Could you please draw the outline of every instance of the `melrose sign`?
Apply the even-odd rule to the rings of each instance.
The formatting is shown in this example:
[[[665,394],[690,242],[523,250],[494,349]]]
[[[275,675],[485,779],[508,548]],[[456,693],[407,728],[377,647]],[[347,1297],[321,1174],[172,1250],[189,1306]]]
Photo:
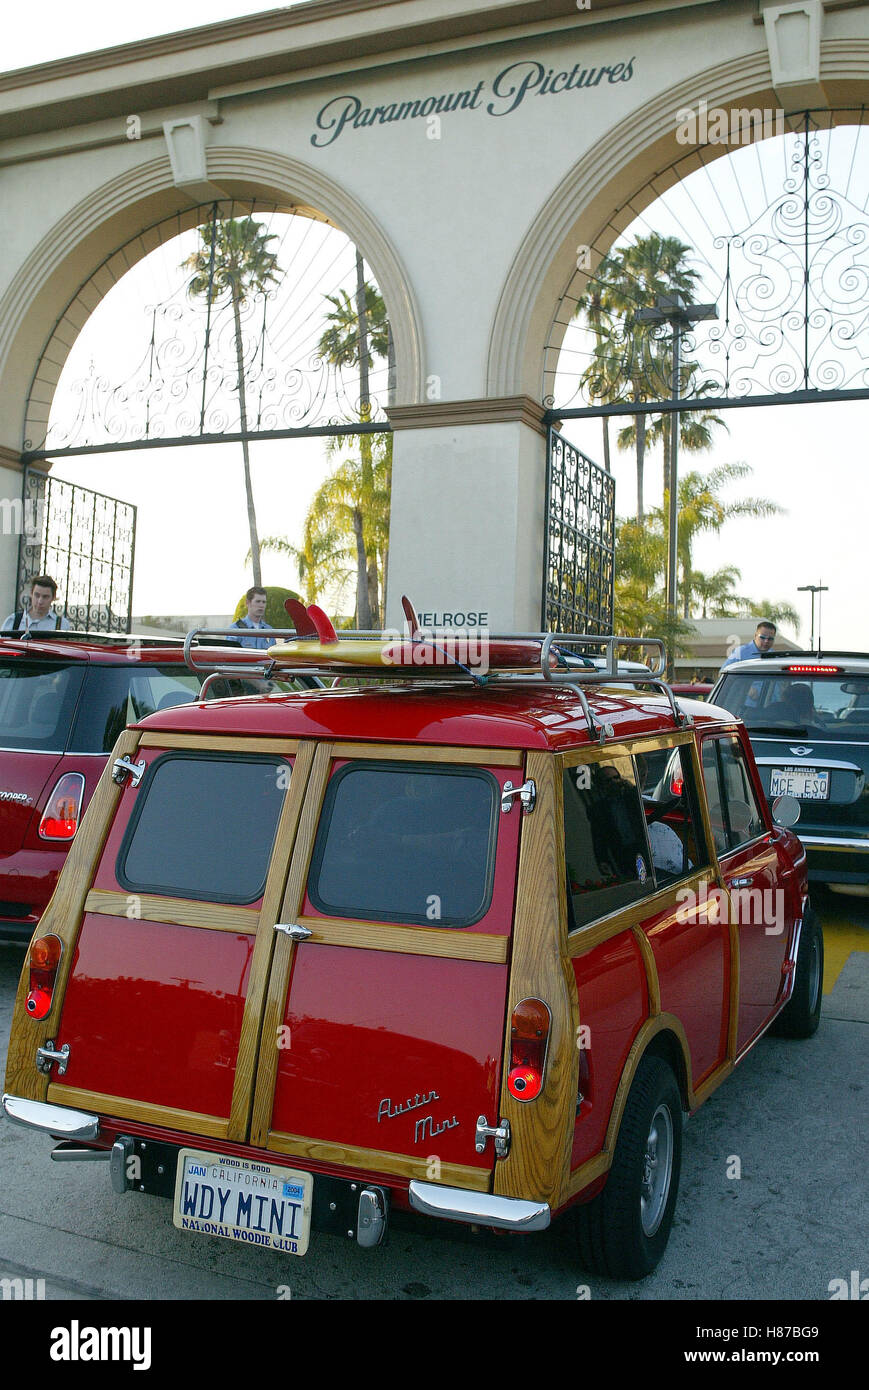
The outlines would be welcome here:
[[[333,144],[346,129],[358,129],[421,117],[429,118],[453,111],[484,109],[492,117],[506,116],[518,109],[528,96],[554,95],[598,86],[604,80],[611,84],[628,81],[632,79],[634,56],[627,61],[587,69],[578,63],[570,70],[557,71],[534,60],[520,60],[501,71],[493,81],[488,99],[486,82],[482,79],[475,88],[368,108],[356,95],[344,95],[333,98],[322,107],[316,117],[317,131],[310,137],[312,145],[322,147]]]

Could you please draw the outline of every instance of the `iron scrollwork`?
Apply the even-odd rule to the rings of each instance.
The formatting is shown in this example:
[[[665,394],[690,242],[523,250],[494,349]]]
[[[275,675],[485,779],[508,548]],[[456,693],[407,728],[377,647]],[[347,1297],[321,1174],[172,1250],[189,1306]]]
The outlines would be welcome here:
[[[606,633],[612,631],[614,568],[615,480],[555,430],[550,430],[548,442],[548,492],[546,502],[546,523],[543,616],[543,629],[565,632]]]
[[[135,544],[136,506],[70,483],[30,467],[24,474],[24,526],[19,547],[17,604],[26,604],[33,576],[49,573],[59,586],[60,596],[55,608],[64,614],[75,631],[129,632],[131,612],[133,556]]]

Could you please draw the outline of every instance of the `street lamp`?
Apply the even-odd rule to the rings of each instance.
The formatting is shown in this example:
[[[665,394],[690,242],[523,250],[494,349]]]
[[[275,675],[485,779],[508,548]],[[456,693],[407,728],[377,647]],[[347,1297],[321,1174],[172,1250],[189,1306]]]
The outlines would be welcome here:
[[[810,592],[812,596],[811,601],[811,627],[810,650],[814,651],[814,630],[815,596],[816,592],[820,597],[820,593],[828,591],[828,587],[821,584],[813,585],[798,586],[798,592]],[[821,600],[819,596],[818,603],[818,651],[820,655],[821,643]]]
[[[669,323],[672,329],[673,341],[672,401],[677,404],[680,398],[681,336],[698,321],[718,319],[717,304],[687,304],[680,294],[658,295],[655,307],[641,307],[634,316],[637,322],[653,325]],[[666,578],[666,599],[671,629],[669,661],[671,672],[674,664],[674,639],[672,633],[676,622],[677,594],[677,494],[679,426],[679,411],[675,409],[673,426],[670,433],[670,454],[667,573]]]

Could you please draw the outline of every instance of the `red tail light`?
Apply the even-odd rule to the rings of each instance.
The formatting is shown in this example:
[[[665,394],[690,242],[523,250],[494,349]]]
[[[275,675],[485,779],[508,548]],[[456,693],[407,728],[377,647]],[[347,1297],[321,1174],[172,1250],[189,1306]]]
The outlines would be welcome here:
[[[49,798],[38,829],[39,836],[44,839],[67,841],[73,838],[77,830],[83,796],[85,781],[83,774],[72,772],[61,777],[55,786]]]
[[[677,774],[671,778],[670,787],[672,796],[677,797],[681,797],[684,783],[682,777]]]
[[[810,665],[800,664],[791,664],[784,668],[788,673],[794,673],[811,675],[818,674],[838,674],[842,671],[841,667],[834,665],[824,665],[814,664]]]
[[[507,1085],[510,1094],[517,1100],[526,1101],[536,1100],[543,1088],[551,1018],[550,1010],[542,1000],[531,998],[519,1002],[513,1010],[511,1021],[511,1051]]]
[[[26,1010],[31,1017],[37,1020],[44,1018],[50,1012],[57,969],[63,953],[63,944],[57,936],[53,934],[38,938],[32,942],[29,954],[29,981],[30,987],[25,1002]]]

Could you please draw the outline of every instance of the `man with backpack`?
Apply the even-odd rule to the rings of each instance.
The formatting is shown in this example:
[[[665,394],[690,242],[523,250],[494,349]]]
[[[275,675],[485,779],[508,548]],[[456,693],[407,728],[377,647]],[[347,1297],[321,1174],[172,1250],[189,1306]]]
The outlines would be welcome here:
[[[32,632],[43,632],[60,630],[70,630],[71,626],[67,618],[52,611],[52,605],[57,593],[57,585],[53,579],[45,574],[34,578],[31,582],[30,605],[29,610],[21,610],[10,615],[2,624],[2,631],[20,632],[23,636],[27,636]]]

